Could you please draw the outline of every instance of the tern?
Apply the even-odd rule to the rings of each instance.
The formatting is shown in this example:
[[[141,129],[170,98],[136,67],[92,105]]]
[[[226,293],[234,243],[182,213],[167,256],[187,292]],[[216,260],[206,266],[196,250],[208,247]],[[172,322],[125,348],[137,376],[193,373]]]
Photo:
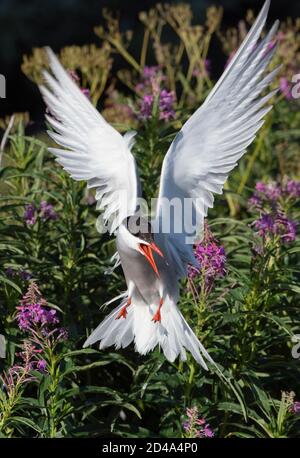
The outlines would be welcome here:
[[[213,207],[214,194],[222,194],[224,184],[229,174],[255,138],[272,106],[269,101],[279,89],[270,90],[269,86],[280,67],[267,71],[276,49],[276,37],[279,21],[275,22],[270,31],[261,39],[261,33],[265,25],[270,4],[267,0],[251,29],[220,78],[203,103],[192,115],[177,134],[164,157],[161,173],[156,215],[151,223],[138,212],[138,200],[141,195],[141,187],[135,160],[131,152],[136,132],[131,131],[122,135],[109,124],[74,83],[51,49],[47,49],[51,72],[43,71],[45,84],[39,87],[48,109],[45,117],[52,128],[47,134],[62,148],[48,148],[58,161],[74,180],[86,180],[88,188],[96,188],[97,208],[103,209],[103,218],[110,221],[110,232],[116,235],[117,255],[120,261],[126,281],[127,291],[116,298],[120,303],[91,334],[85,342],[84,347],[100,342],[100,350],[113,345],[118,349],[126,347],[134,341],[136,351],[144,355],[159,345],[167,360],[172,362],[178,357],[182,360],[187,360],[187,350],[203,368],[207,369],[207,365],[212,359],[188,324],[177,306],[180,293],[179,281],[187,275],[188,266],[197,264],[190,239],[195,241],[203,226],[208,209]],[[188,229],[177,232],[173,220],[168,233],[159,229],[164,221],[163,201],[176,198],[184,204],[185,199],[193,199],[191,219],[199,222],[192,234]],[[126,205],[121,204],[117,194],[122,191],[126,196]],[[182,217],[175,214],[174,220]],[[135,225],[139,230],[131,230]]]

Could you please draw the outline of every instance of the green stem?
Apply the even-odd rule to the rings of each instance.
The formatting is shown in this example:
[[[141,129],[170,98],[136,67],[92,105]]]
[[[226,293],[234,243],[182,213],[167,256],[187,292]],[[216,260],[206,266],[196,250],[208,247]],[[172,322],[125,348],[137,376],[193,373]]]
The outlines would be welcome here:
[[[57,360],[51,348],[48,349],[49,355],[49,359],[50,363],[49,374],[51,378],[51,382],[49,386],[49,395],[50,393],[49,404],[47,410],[48,410],[49,426],[49,437],[54,439],[57,435],[57,419],[56,415],[57,407],[56,409],[57,403],[57,391],[59,382],[59,378],[57,372]]]

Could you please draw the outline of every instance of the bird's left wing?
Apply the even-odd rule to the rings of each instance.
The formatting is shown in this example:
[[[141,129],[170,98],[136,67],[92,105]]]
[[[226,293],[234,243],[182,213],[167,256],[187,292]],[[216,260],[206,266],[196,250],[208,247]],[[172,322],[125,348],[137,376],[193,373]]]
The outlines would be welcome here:
[[[230,172],[255,138],[257,132],[264,122],[264,117],[272,107],[266,104],[276,91],[273,91],[264,96],[260,95],[268,86],[277,72],[278,68],[264,76],[264,73],[275,51],[274,37],[278,28],[278,21],[274,24],[269,33],[259,43],[258,40],[267,17],[270,1],[267,1],[244,41],[224,73],[203,104],[188,120],[177,135],[170,147],[163,162],[156,218],[156,223],[161,227],[170,216],[170,200],[182,204],[179,209],[175,206],[169,227],[169,233],[166,239],[171,252],[169,256],[184,276],[187,263],[194,261],[192,244],[203,225],[204,218],[207,214],[208,208],[212,208],[214,199],[213,193],[221,194],[225,182]],[[193,202],[187,203],[187,198]]]
[[[140,186],[134,158],[130,152],[135,132],[129,132],[123,136],[110,126],[73,81],[64,69],[50,48],[46,48],[53,77],[46,70],[43,74],[48,87],[41,86],[40,90],[49,110],[49,114],[45,116],[54,130],[47,133],[64,149],[49,148],[66,171],[76,180],[86,180],[89,188],[96,187],[97,208],[104,209],[103,217],[105,221],[109,223],[110,232],[114,231],[126,217],[135,213]]]

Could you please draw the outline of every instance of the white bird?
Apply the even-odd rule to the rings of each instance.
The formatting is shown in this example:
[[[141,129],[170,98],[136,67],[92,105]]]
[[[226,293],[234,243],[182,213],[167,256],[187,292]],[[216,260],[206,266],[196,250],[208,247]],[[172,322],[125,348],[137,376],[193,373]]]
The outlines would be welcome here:
[[[186,349],[207,370],[206,360],[213,361],[182,315],[177,306],[179,295],[179,280],[187,275],[187,265],[196,263],[191,242],[186,244],[186,237],[191,235],[188,230],[176,233],[173,219],[169,234],[162,231],[153,234],[152,225],[137,214],[140,185],[135,159],[131,153],[135,132],[128,132],[123,136],[107,123],[65,71],[52,51],[47,48],[52,74],[43,72],[48,87],[41,86],[40,91],[50,111],[46,118],[54,130],[47,133],[64,149],[49,148],[66,171],[76,180],[86,180],[88,188],[96,188],[97,207],[104,210],[104,218],[111,221],[111,231],[116,233],[117,250],[127,284],[127,291],[116,299],[122,298],[121,302],[92,333],[85,343],[85,347],[100,340],[100,349],[113,345],[117,348],[125,348],[133,341],[139,354],[146,354],[159,345],[168,361],[174,361],[178,356],[186,361]],[[177,198],[183,203],[186,198],[197,198],[191,219],[197,218],[198,226],[192,233],[192,240],[196,240],[208,210],[213,206],[214,193],[221,194],[226,179],[253,140],[264,122],[263,118],[273,107],[267,103],[277,90],[262,96],[262,92],[269,86],[279,68],[264,74],[275,52],[274,42],[279,23],[275,22],[268,34],[261,40],[260,35],[265,24],[270,4],[267,0],[247,36],[221,77],[204,102],[186,122],[172,143],[163,161],[156,217],[152,223],[155,228],[160,228],[164,219],[163,200]],[[131,231],[129,222],[141,222],[140,232]],[[119,193],[126,191],[126,205],[120,204]]]

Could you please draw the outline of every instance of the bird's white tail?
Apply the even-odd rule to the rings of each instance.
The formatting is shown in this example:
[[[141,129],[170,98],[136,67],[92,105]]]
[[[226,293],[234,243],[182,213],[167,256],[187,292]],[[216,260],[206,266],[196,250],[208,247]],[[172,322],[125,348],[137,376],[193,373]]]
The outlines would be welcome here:
[[[172,363],[178,355],[182,360],[186,360],[186,350],[190,351],[194,358],[202,367],[207,368],[204,358],[213,363],[213,361],[188,324],[175,304],[167,298],[164,301],[161,311],[161,322],[155,322],[151,320],[157,310],[157,306],[146,306],[145,304],[133,303],[127,307],[127,317],[117,318],[126,301],[122,303],[112,311],[92,333],[84,343],[84,347],[91,345],[100,340],[100,350],[115,344],[115,348],[124,348],[134,341],[136,351],[143,355],[154,349],[158,344],[161,348],[166,358]]]

